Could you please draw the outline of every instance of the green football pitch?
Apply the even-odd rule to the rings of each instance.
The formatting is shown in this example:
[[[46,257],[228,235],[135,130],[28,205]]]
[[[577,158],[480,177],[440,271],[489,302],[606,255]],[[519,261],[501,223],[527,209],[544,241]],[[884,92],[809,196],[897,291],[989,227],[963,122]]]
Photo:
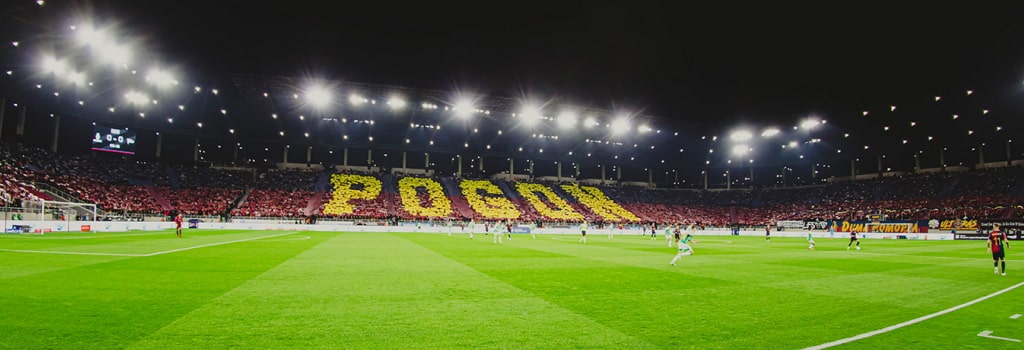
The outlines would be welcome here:
[[[520,235],[495,245],[491,236],[455,234],[187,230],[180,240],[172,232],[82,233],[0,236],[0,349],[174,348],[403,349],[570,349],[798,349],[830,344],[837,349],[1021,349],[1024,328],[1024,262],[1009,250],[1008,276],[995,275],[984,241],[864,240],[860,251],[846,249],[846,239],[817,238],[817,249],[810,252],[804,239],[725,236],[697,236],[696,255],[683,257],[675,267],[668,264],[676,252],[661,238],[592,235],[584,246],[575,235]]]

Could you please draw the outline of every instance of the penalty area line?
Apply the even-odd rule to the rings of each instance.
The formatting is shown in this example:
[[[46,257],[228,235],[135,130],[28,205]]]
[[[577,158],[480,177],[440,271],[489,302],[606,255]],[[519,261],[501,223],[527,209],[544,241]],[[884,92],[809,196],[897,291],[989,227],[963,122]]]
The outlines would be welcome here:
[[[281,236],[290,235],[298,233],[298,231],[294,231],[296,232],[291,232],[273,235],[256,237],[249,238],[230,241],[213,243],[189,247],[175,249],[139,255],[147,257],[190,250],[214,246],[250,241],[268,238],[280,237]]]
[[[811,350],[824,349],[856,341],[892,331],[901,328],[918,323],[943,315],[950,313],[986,300],[1010,291],[1019,287],[1024,286],[1024,282],[1022,282],[1004,289],[960,305],[955,306],[947,309],[894,325],[873,331],[823,344],[805,348],[803,350]]]

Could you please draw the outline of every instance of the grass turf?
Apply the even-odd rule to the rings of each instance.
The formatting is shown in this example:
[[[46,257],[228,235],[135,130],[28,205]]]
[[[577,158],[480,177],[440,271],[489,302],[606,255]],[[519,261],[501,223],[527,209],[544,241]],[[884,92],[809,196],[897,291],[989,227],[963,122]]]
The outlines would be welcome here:
[[[21,235],[0,235],[0,348],[162,348],[547,348],[794,349],[813,346],[887,327],[953,307],[1021,283],[1024,270],[1021,260],[1009,260],[1009,276],[995,276],[983,242],[864,240],[862,251],[847,251],[845,239],[818,238],[817,250],[807,251],[804,239],[775,237],[769,244],[759,237],[708,236],[674,267],[667,264],[675,254],[660,237],[657,241],[635,236],[591,236],[584,247],[574,235],[518,235],[502,244],[493,244],[490,236],[401,233],[351,233],[188,230],[182,240],[170,232]],[[1020,343],[980,337],[976,334],[989,329],[996,336],[1021,339],[1024,334],[1024,318],[1011,320],[1010,315],[1024,313],[1024,287],[950,313],[886,333],[842,345],[837,349],[919,348],[1020,348]]]

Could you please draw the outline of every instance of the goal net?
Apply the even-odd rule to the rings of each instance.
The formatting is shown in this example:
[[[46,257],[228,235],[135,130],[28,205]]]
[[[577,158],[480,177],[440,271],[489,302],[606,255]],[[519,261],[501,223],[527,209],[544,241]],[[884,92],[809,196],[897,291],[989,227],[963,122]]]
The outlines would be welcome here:
[[[23,207],[26,211],[26,220],[32,219],[40,221],[95,221],[97,213],[97,205],[89,203],[69,202],[42,200],[33,200],[24,202]]]

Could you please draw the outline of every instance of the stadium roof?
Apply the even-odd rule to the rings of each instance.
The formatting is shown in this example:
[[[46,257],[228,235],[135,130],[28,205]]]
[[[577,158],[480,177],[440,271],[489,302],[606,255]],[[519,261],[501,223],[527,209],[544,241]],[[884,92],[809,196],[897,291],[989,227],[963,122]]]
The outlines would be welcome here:
[[[3,39],[10,43],[1,50],[4,96],[40,104],[33,112],[75,116],[101,123],[180,135],[199,135],[220,147],[254,142],[270,152],[272,145],[309,145],[328,152],[346,147],[605,164],[639,168],[678,169],[725,168],[753,164],[779,168],[817,164],[875,168],[874,159],[885,156],[885,169],[911,170],[915,154],[937,167],[940,148],[947,164],[974,164],[982,147],[988,160],[1021,159],[1021,148],[1009,144],[1022,128],[1020,99],[1023,21],[1014,8],[929,7],[836,9],[797,7],[736,8],[665,1],[623,4],[590,2],[520,2],[500,6],[476,2],[422,3],[304,3],[149,1],[42,2],[24,0],[4,4]],[[560,115],[573,111],[574,122],[560,129]],[[316,94],[329,98],[322,109],[311,105]],[[397,95],[405,104],[400,112],[387,103]],[[537,115],[547,119],[527,127],[523,121]],[[468,119],[454,116],[460,110],[473,109]],[[185,145],[171,150],[189,150],[190,138],[179,138]],[[585,129],[587,117],[595,117],[594,130]],[[114,41],[100,48],[99,37]]]

